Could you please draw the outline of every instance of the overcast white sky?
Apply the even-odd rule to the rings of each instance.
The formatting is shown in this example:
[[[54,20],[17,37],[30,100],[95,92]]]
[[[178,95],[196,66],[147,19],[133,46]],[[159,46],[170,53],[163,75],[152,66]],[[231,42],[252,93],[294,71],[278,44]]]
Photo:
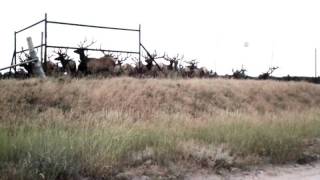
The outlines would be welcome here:
[[[297,75],[314,76],[314,48],[319,48],[320,57],[320,2],[316,0],[183,0],[103,0],[56,0],[52,1],[44,0],[11,0],[2,2],[0,9],[1,30],[0,61],[0,67],[10,64],[13,51],[13,32],[38,21],[42,19],[47,11],[49,20],[78,23],[133,28],[138,28],[138,24],[142,24],[142,41],[148,49],[152,50],[156,49],[160,52],[167,52],[172,55],[177,53],[184,54],[187,59],[198,59],[201,65],[217,71],[220,74],[231,73],[231,69],[240,69],[242,64],[247,68],[249,75],[257,75],[267,70],[270,65],[281,67],[274,75]],[[94,39],[106,49],[118,49],[137,50],[137,34],[127,33],[120,34],[115,32],[78,28],[69,28],[51,25],[48,30],[49,44],[68,45],[76,46],[85,36],[89,39]],[[34,29],[18,36],[18,48],[26,44],[25,39],[28,35],[34,37],[36,45],[43,27],[42,25]],[[244,42],[249,42],[249,47],[244,47]]]

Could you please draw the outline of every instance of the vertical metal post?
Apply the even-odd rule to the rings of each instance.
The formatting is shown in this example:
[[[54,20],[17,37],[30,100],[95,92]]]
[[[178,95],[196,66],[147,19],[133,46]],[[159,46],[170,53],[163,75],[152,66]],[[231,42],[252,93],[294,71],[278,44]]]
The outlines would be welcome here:
[[[317,78],[317,48],[315,48],[315,78]]]
[[[45,19],[44,23],[45,25],[44,40],[45,41],[44,44],[44,71],[47,72],[47,13],[45,13]]]
[[[17,41],[16,43],[16,38],[17,34],[15,30],[14,35],[14,52],[15,50],[14,55],[14,64],[18,64],[16,62],[16,51],[17,53],[16,47]],[[16,67],[15,65],[14,70],[16,73]],[[11,69],[10,70],[11,72]]]
[[[40,57],[41,55],[40,59],[42,64],[43,62],[43,32],[41,32],[41,45],[40,49],[41,47],[40,52]]]
[[[139,70],[141,67],[141,24],[139,24]]]

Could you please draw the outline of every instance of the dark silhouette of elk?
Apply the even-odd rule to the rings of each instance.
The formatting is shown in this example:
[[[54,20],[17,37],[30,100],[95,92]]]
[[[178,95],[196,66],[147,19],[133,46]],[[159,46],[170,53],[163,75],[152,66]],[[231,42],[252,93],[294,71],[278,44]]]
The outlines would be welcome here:
[[[84,42],[80,42],[79,47],[79,48],[74,51],[75,53],[79,54],[80,59],[80,63],[78,67],[78,70],[83,73],[86,74],[94,74],[98,73],[105,72],[113,73],[115,65],[116,65],[115,62],[114,57],[109,55],[106,55],[100,58],[89,58],[85,53],[86,49],[95,43],[93,40],[90,44],[89,44],[85,46],[85,42],[86,44],[87,40],[82,41]],[[101,51],[104,53],[102,50]]]
[[[233,75],[232,73],[232,78],[237,79],[247,79],[248,77],[245,73],[247,70],[246,69],[242,67],[240,70],[236,70],[235,72],[232,68]]]
[[[22,51],[18,57],[18,58],[20,62],[21,63],[24,63],[24,64],[19,65],[21,66],[20,67],[24,68],[27,73],[27,76],[30,77],[33,73],[33,66],[32,62],[26,63],[23,62],[25,62],[30,60],[32,59],[30,55],[27,53],[23,51],[23,47],[22,50]],[[24,57],[21,56],[23,55]]]
[[[182,75],[188,77],[193,77],[195,74],[195,70],[198,69],[197,65],[199,62],[195,59],[188,61],[183,61],[188,64],[183,70]]]
[[[158,69],[161,71],[161,69],[157,62],[156,63],[156,59],[160,59],[165,57],[165,54],[164,54],[161,56],[159,56],[156,50],[151,54],[148,52],[147,51],[147,55],[143,55],[144,60],[146,64],[146,68],[149,70],[153,70],[152,69],[154,65],[153,63],[155,63]]]
[[[138,60],[137,59],[135,68],[136,72],[140,74],[141,75],[143,74],[149,76],[155,77],[160,73],[158,72],[162,72],[162,69],[156,61],[156,59],[164,58],[164,55],[160,56],[159,56],[155,50],[154,53],[150,54],[150,53],[146,51],[147,54],[146,55],[142,55],[143,58],[145,63],[146,63],[145,65],[143,64]]]
[[[209,73],[209,77],[215,78],[220,76],[217,74],[218,73],[212,70],[210,70]]]
[[[32,65],[31,67],[30,63],[26,63],[28,64],[24,64],[18,65],[23,68],[17,69],[14,74],[13,73],[12,75],[10,71],[10,76],[7,77],[10,78],[8,77],[21,78],[25,78],[30,77],[30,75],[32,71]],[[27,53],[23,52],[19,54],[18,58],[21,64],[22,63],[23,63],[29,60],[31,60],[30,56]],[[24,58],[21,56],[24,55]]]
[[[27,72],[23,69],[18,69],[13,75],[14,78],[20,79],[24,79],[30,77],[28,73],[29,72]]]
[[[196,59],[189,61],[184,61],[188,64],[190,65],[186,66],[187,67],[192,71],[195,71],[193,70],[197,69],[197,64],[200,62],[196,61]]]
[[[197,65],[199,62],[195,60],[190,60],[192,61],[185,61],[190,65],[185,69],[189,69],[188,73],[189,72],[188,76],[191,77],[198,77],[202,78],[205,77],[209,77],[209,72],[207,68],[203,67],[200,67],[200,69]]]
[[[169,65],[167,67],[168,70],[173,70],[178,71],[178,67],[179,61],[183,60],[184,56],[182,54],[181,58],[178,53],[177,55],[173,57],[169,57],[168,55],[165,55],[164,59],[169,62]]]
[[[260,79],[264,80],[269,79],[274,71],[280,67],[270,67],[267,72],[263,73],[258,76],[258,79]]]
[[[21,63],[24,63],[19,66],[23,67],[27,72],[27,76],[29,77],[33,75],[34,73],[34,62],[31,62],[25,63],[27,61],[32,60],[31,56],[27,53],[23,51],[23,47],[22,50],[22,52],[18,58],[19,58],[20,62]],[[48,57],[48,61],[46,63],[42,63],[42,66],[46,68],[43,69],[46,69],[46,74],[49,75],[53,75],[57,74],[59,67],[58,69],[58,64],[53,63],[50,59],[53,56],[49,56],[51,57]],[[23,53],[24,57],[23,59],[22,55]]]
[[[127,56],[121,56],[120,54],[116,56],[112,55],[116,61],[116,65],[114,69],[114,71],[117,75],[121,75],[123,73],[127,73],[124,71],[128,70],[128,68],[130,69],[129,65],[128,67],[127,65],[123,66],[123,63],[129,59],[131,57],[130,54],[125,55]]]
[[[128,60],[131,56],[132,55],[128,54],[125,56],[120,57],[122,56],[120,55],[119,55],[115,57],[116,61],[116,65],[120,66],[121,67],[124,62]]]
[[[130,60],[132,60],[134,65],[133,68],[133,74],[136,75],[140,74],[141,75],[147,71],[147,69],[145,65],[141,63],[137,57],[135,57]]]
[[[202,78],[209,77],[210,77],[210,73],[208,69],[206,67],[202,67],[198,69],[196,69],[196,75],[197,75]]]
[[[67,48],[64,53],[63,51],[62,53],[62,49],[58,49],[58,51],[54,51],[58,56],[58,57],[54,59],[60,61],[60,64],[61,62],[63,72],[67,72],[67,74],[74,76],[76,73],[76,64],[67,54]]]
[[[42,65],[44,68],[45,70],[46,68],[46,75],[50,76],[54,76],[59,75],[60,70],[61,71],[58,65],[58,63],[54,63],[54,62],[50,60],[53,55],[52,55],[50,56],[49,56],[47,61],[46,63],[42,63]]]
[[[5,72],[5,73],[1,75],[1,79],[8,79],[14,77],[14,76],[10,70],[9,72]]]
[[[201,77],[199,78],[205,77],[209,77],[209,71],[204,67],[198,68],[197,64],[200,63],[194,59],[195,60],[188,61],[184,61],[190,65],[186,66],[185,71],[186,75],[189,77]]]

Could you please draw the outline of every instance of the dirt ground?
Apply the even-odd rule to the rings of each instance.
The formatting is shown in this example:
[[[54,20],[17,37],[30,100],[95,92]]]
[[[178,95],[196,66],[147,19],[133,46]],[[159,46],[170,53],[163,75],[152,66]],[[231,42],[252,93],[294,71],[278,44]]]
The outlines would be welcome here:
[[[295,165],[273,166],[267,166],[244,172],[239,172],[230,174],[222,175],[210,175],[196,174],[188,176],[186,179],[191,180],[204,180],[202,179],[211,180],[302,180],[300,179],[309,180],[320,180],[320,162],[311,164],[305,165]]]

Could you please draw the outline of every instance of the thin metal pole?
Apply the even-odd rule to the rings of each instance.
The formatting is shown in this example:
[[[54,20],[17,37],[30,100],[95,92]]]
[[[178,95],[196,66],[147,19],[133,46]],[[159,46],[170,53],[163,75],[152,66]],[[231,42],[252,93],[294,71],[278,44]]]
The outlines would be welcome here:
[[[16,44],[17,44],[16,40],[17,32],[14,32],[14,49],[15,53],[14,58],[14,64],[18,64],[16,62]],[[16,67],[15,65],[14,70],[16,73]]]
[[[139,70],[141,67],[141,24],[139,24]]]
[[[315,78],[317,78],[317,48],[315,48]]]
[[[7,67],[1,68],[0,67],[0,71],[11,68],[25,64],[32,62],[34,62],[38,60],[39,59],[30,59],[32,60],[28,60],[24,62],[17,64],[12,65]]]
[[[12,67],[11,67],[13,64],[13,63],[15,56],[15,52],[13,52],[13,54],[11,62],[11,66],[8,68],[10,68],[9,71],[10,75],[11,73],[11,71]]]
[[[35,26],[43,22],[45,20],[41,20],[29,26],[18,31],[16,32],[18,33],[22,32]]]
[[[152,58],[152,56],[149,52],[145,47],[145,45],[144,47],[141,43],[141,46],[147,54],[149,58],[153,60],[153,61],[161,72],[163,70],[161,68],[155,60],[153,56]]]
[[[42,64],[43,62],[43,32],[41,32],[41,44],[40,55],[41,57],[40,56],[41,62]]]
[[[20,51],[16,51],[16,54],[18,54],[28,51],[30,51],[30,49],[24,49]],[[33,47],[36,49],[41,47],[41,45],[39,45],[37,46]]]
[[[16,54],[16,32],[14,32],[14,50],[12,59],[11,63],[11,67],[14,63]],[[11,72],[11,68],[10,66],[9,72]]]
[[[44,48],[44,71],[47,72],[47,24],[48,22],[47,17],[47,13],[45,13],[45,28],[44,41],[45,41],[44,46],[45,50]]]
[[[118,53],[124,53],[135,54],[139,54],[139,52],[131,51],[125,51],[105,49],[99,49],[87,48],[83,48],[84,50],[95,51],[113,52]],[[75,47],[63,46],[59,46],[47,45],[47,48],[55,48],[70,49],[79,49],[79,47]]]

